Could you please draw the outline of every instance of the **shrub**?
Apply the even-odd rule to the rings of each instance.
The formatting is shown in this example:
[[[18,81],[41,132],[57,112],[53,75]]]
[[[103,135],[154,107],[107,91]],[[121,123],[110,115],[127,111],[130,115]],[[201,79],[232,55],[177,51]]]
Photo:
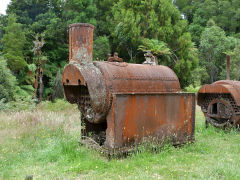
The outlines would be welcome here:
[[[58,98],[60,99],[64,97],[63,89],[62,80],[62,74],[60,69],[59,69],[55,77],[52,81],[51,83],[52,87],[52,100],[56,100],[54,99]]]
[[[49,101],[45,101],[41,102],[41,103],[38,108],[40,108],[42,110],[46,110],[56,112],[62,111],[73,110],[73,105],[72,105],[66,101],[62,99],[57,99],[53,102]],[[74,108],[77,108],[75,105]]]
[[[200,86],[194,87],[196,86],[190,85],[188,87],[184,88],[185,93],[186,92],[190,92],[197,93],[200,88]]]
[[[8,67],[7,68],[7,63],[5,59],[1,56],[0,57],[0,99],[3,104],[3,102],[7,102],[13,100],[14,100],[14,95],[16,91],[17,83],[15,76],[11,74],[11,73]]]
[[[93,60],[96,60],[97,57],[99,60],[103,60],[107,59],[107,55],[110,53],[110,49],[109,40],[106,36],[101,36],[97,37],[94,41],[93,50]]]
[[[0,110],[11,112],[30,110],[32,110],[36,107],[36,103],[37,101],[30,96],[24,97],[16,96],[14,101],[4,102],[4,98],[3,100],[0,100]]]

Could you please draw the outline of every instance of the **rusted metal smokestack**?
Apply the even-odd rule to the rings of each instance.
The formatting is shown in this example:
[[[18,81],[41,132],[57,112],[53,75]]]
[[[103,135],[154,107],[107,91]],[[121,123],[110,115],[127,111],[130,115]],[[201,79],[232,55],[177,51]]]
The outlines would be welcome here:
[[[83,23],[79,23],[77,24],[73,24],[69,25],[69,62],[71,61],[75,61],[79,63],[87,63],[92,62],[93,41],[93,36],[94,26],[90,24]]]
[[[226,57],[227,63],[226,61],[227,66],[227,69],[226,80],[230,80],[230,55],[227,55]]]

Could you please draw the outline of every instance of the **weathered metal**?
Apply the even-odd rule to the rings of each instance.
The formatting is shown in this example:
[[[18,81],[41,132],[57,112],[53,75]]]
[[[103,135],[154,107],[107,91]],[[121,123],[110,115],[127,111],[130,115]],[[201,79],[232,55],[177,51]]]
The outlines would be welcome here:
[[[89,34],[93,34],[94,26],[90,24],[82,23],[75,23],[77,24],[73,24],[69,25],[69,61],[75,61],[79,63],[85,63],[92,62],[93,41],[93,36]]]
[[[160,141],[168,140],[176,144],[180,144],[185,143],[194,139],[195,116],[195,103],[194,94],[184,93],[146,93],[142,94],[138,93],[133,94],[131,93],[113,94],[113,102],[107,117],[107,125],[105,146],[112,149],[115,148],[119,148],[141,142],[144,138],[153,141],[153,140]]]
[[[158,65],[158,62],[156,57],[149,51],[148,51],[144,54],[145,60],[143,63],[144,64],[154,65]]]
[[[226,76],[226,80],[230,80],[230,55],[227,55],[226,58],[227,71]]]
[[[238,81],[224,80],[220,80],[222,81],[218,81],[211,84],[204,85],[199,89],[197,97],[198,105],[202,107],[201,108],[206,118],[206,123],[208,124],[209,123],[217,127],[227,127],[238,126],[240,123],[240,82]]]
[[[123,62],[123,59],[119,57],[118,58],[118,53],[115,52],[113,57],[111,57],[111,53],[109,56],[107,60],[109,62]]]
[[[93,138],[105,147],[109,149],[128,147],[135,143],[142,142],[144,138],[154,138],[160,141],[168,139],[177,144],[183,143],[194,140],[195,106],[195,94],[191,93],[181,93],[179,81],[176,75],[170,68],[163,66],[144,64],[132,64],[124,62],[115,52],[113,57],[109,56],[108,61],[92,62],[92,48],[93,26],[84,24],[75,24],[70,26],[69,34],[70,37],[69,64],[64,68],[62,80],[66,97],[69,102],[73,103],[77,103],[82,115],[82,121],[85,127],[84,131],[84,135],[92,134]],[[83,36],[92,36],[90,37],[81,37]]]

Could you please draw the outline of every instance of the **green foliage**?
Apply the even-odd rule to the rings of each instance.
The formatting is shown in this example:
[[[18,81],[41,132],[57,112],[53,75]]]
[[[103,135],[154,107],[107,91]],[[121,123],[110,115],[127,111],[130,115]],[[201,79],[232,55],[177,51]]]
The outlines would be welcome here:
[[[62,81],[62,74],[60,69],[59,69],[56,75],[56,76],[51,83],[53,91],[52,94],[52,100],[53,100],[57,98],[63,98],[64,96]]]
[[[51,65],[53,63],[57,64],[57,67],[62,62],[67,60],[68,50],[68,45],[66,41],[67,37],[67,26],[66,22],[51,11],[46,12],[48,13],[38,15],[37,17],[37,21],[34,22],[30,28],[33,31],[37,33],[43,33],[44,35],[44,39],[45,43],[42,49],[44,53],[43,55],[47,57],[48,61],[47,60],[47,65]]]
[[[35,109],[36,105],[36,101],[30,96],[29,95],[24,97],[25,93],[24,95],[21,96],[21,95],[16,96],[14,101],[4,102],[1,99],[0,102],[0,111],[9,112],[18,112],[27,111]]]
[[[52,82],[56,77],[59,68],[63,68],[68,61],[68,25],[72,23],[91,23],[96,27],[94,33],[94,42],[93,59],[105,60],[108,53],[117,52],[126,62],[142,63],[144,59],[142,51],[150,50],[154,55],[158,57],[160,64],[168,66],[173,69],[179,78],[182,88],[187,87],[191,84],[195,86],[204,83],[208,83],[225,77],[225,54],[229,54],[232,56],[231,77],[234,79],[239,79],[237,50],[236,46],[236,42],[240,37],[239,12],[240,0],[172,0],[100,0],[28,0],[20,1],[16,0],[12,0],[7,9],[7,16],[0,15],[0,40],[0,50],[7,61],[8,66],[16,77],[21,93],[25,96],[32,94],[31,86],[34,80],[34,63],[36,63],[33,52],[33,42],[35,34],[44,34],[45,43],[42,49],[42,56],[47,58],[43,73],[44,93],[44,98],[54,92]],[[203,32],[208,28],[219,26],[225,33],[226,41],[221,39],[221,37],[215,37],[214,32],[219,31],[213,29],[212,35],[212,39]],[[213,54],[209,51],[209,46],[214,47]],[[207,55],[211,56],[211,61],[207,61]],[[199,66],[198,56],[200,56],[201,61]],[[209,37],[209,41],[205,40]]]
[[[184,18],[188,20],[189,23],[191,23],[193,19],[193,7],[194,9],[193,5],[195,1],[196,2],[197,1],[189,0],[173,0],[174,3],[178,8],[184,16]]]
[[[196,87],[206,83],[208,83],[210,78],[206,68],[205,66],[200,66],[194,70],[193,73],[193,77],[191,82],[195,87],[196,85]]]
[[[14,96],[16,92],[17,81],[16,80],[15,76],[11,74],[10,70],[8,69],[6,60],[1,56],[0,57],[0,99],[3,104],[3,102],[7,102],[13,100],[14,100]]]
[[[233,51],[228,53],[231,57],[230,66],[230,79],[235,80],[236,80],[240,81],[240,55],[239,57],[240,51],[240,40],[238,39],[237,45],[235,47]],[[221,79],[225,79],[226,77],[226,68],[224,68],[221,73]],[[226,61],[224,64],[224,67],[226,67]]]
[[[29,97],[27,96],[33,97],[34,93],[34,89],[32,85],[20,85],[20,90],[19,91],[21,92],[18,93],[20,97]]]
[[[64,10],[63,15],[66,19],[68,24],[77,23],[81,22],[84,23],[89,23],[95,25],[97,24],[95,17],[97,12],[96,5],[94,1],[95,0],[67,0],[69,1],[65,1],[65,3],[63,9]]]
[[[236,0],[223,0],[219,1],[213,0],[197,0],[193,1],[189,0],[183,1],[185,0],[175,0],[177,5],[182,13],[185,15],[189,22],[190,24],[191,22],[189,29],[192,35],[194,42],[198,45],[199,45],[200,39],[201,34],[206,26],[209,19],[213,19],[215,21],[216,25],[223,29],[226,33],[228,35],[236,34],[240,32],[240,26],[239,22],[240,18],[239,17],[240,13],[239,9],[240,5],[240,1]]]
[[[7,25],[7,17],[1,14],[0,15],[0,40],[1,40],[4,34],[5,30],[4,30]],[[0,52],[2,52],[2,50],[3,46],[2,41],[0,41]]]
[[[97,11],[96,18],[97,22],[97,26],[95,30],[98,35],[105,35],[110,36],[112,31],[114,30],[114,26],[112,20],[112,7],[120,0],[96,0]]]
[[[216,26],[216,24],[214,20],[213,19],[209,19],[209,21],[207,23],[207,27]]]
[[[3,55],[6,60],[7,60],[8,66],[13,72],[16,72],[24,68],[27,64],[23,56],[23,50],[25,41],[25,37],[24,33],[21,28],[21,24],[17,23],[16,22],[16,16],[11,14],[8,18],[8,24],[6,28],[5,29],[5,33],[2,39],[2,43],[4,44],[3,49]]]
[[[49,0],[26,0],[22,1],[16,0],[11,0],[11,2],[8,6],[7,10],[7,14],[16,14],[18,18],[18,22],[22,23],[20,24],[28,25],[33,23],[38,15],[44,13],[48,10],[49,6]]]
[[[225,67],[224,65],[225,63],[225,57],[226,57],[225,53],[235,46],[235,41],[225,35],[225,33],[220,27],[213,25],[214,26],[206,27],[202,34],[199,48],[200,58],[200,65],[206,68],[207,71],[209,75],[209,78],[208,83],[211,83],[215,81],[220,79],[220,75],[222,71]]]
[[[33,54],[33,41],[36,34],[44,34],[45,44],[42,49],[43,53],[40,60],[44,60],[44,57],[48,57],[44,68],[44,93],[47,94],[53,90],[50,89],[50,80],[56,75],[59,66],[63,67],[68,58],[67,29],[68,25],[63,12],[67,7],[66,2],[57,0],[29,1],[29,0],[18,2],[14,0],[8,7],[7,13],[16,13],[18,21],[23,23],[25,28],[27,42],[26,43],[23,51],[26,58],[29,64],[36,64],[36,59]],[[20,77],[18,74],[18,79],[19,83],[24,84],[32,82],[32,77],[29,77],[25,69],[25,75],[23,69]]]
[[[31,109],[36,106],[35,105],[34,101],[32,98],[34,90],[32,86],[30,85],[22,85],[18,86],[17,83],[16,77],[11,73],[7,66],[6,60],[1,56],[0,57],[0,110],[15,111],[27,110]]]
[[[171,55],[171,51],[170,50],[167,46],[167,44],[163,42],[156,39],[151,39],[143,38],[142,41],[142,46],[141,44],[138,48],[138,50],[140,50],[144,52],[151,51],[151,53],[157,56],[166,56]]]
[[[188,92],[197,93],[198,93],[199,90],[201,86],[194,87],[193,85],[189,85],[189,86],[184,88],[184,91]]]
[[[114,43],[116,43],[120,53],[127,54],[129,55],[131,61],[136,61],[134,60],[137,56],[138,52],[138,47],[141,43],[142,38],[155,39],[159,41],[164,42],[171,51],[171,58],[162,58],[160,61],[164,64],[175,70],[178,76],[183,87],[189,84],[187,83],[191,78],[191,72],[196,68],[198,64],[198,60],[194,45],[191,40],[191,35],[187,31],[187,22],[181,19],[180,13],[172,3],[170,0],[160,0],[140,1],[136,1],[120,0],[113,8],[113,16],[114,18],[115,30],[111,32],[114,39]]]
[[[183,88],[191,83],[191,81],[194,77],[195,76],[194,73],[195,70],[198,66],[199,62],[198,55],[198,51],[195,47],[195,44],[191,41],[191,37],[190,33],[184,33],[183,35],[179,37],[178,44],[178,50],[176,51],[172,51],[176,53],[175,58],[176,64],[174,68],[173,68],[175,71],[178,77]]]
[[[70,103],[65,100],[61,99],[55,99],[53,102],[49,101],[45,101],[41,102],[41,103],[38,107],[39,109],[44,110],[56,112],[61,112],[75,109],[76,110],[77,110],[77,106],[74,106],[70,104]]]
[[[44,72],[43,72],[45,76],[49,77],[50,78],[54,78],[54,76],[58,71],[58,66],[56,62],[52,62],[54,63],[47,63],[45,66]]]
[[[32,72],[35,72],[36,70],[36,65],[34,64],[29,64],[28,66],[28,70]]]
[[[109,39],[105,36],[101,36],[97,37],[94,41],[93,48],[93,60],[96,60],[97,57],[99,60],[106,60],[108,56],[107,56],[110,52],[110,48]]]

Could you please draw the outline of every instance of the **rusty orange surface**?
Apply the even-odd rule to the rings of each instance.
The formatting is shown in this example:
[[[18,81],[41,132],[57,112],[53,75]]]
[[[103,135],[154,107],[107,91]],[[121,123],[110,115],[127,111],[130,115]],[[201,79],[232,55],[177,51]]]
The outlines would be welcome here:
[[[94,26],[87,24],[82,23],[69,25],[69,63],[64,69],[62,79],[65,95],[67,100],[72,103],[76,103],[82,115],[82,121],[85,126],[85,134],[94,133],[98,136],[102,133],[106,135],[105,146],[109,148],[120,148],[124,146],[129,146],[135,143],[141,142],[145,137],[150,138],[154,138],[160,141],[168,139],[176,144],[183,143],[194,140],[195,114],[195,94],[191,93],[181,93],[181,87],[177,76],[171,69],[165,66],[145,64],[134,64],[122,62],[115,52],[114,62],[103,61],[99,62],[92,62],[93,38],[93,34]]]
[[[143,138],[156,139],[161,141],[166,140],[172,141],[175,144],[180,144],[185,142],[194,140],[195,120],[195,93],[166,93],[164,94],[114,94],[112,106],[107,118],[107,138],[105,143],[106,147],[117,148],[124,146],[128,146],[135,143],[142,142]]]
[[[93,36],[94,26],[90,24],[82,23],[75,23],[77,24],[73,24],[69,25],[69,61],[77,61],[78,63],[87,62],[92,62],[93,41]]]
[[[238,106],[240,106],[240,83],[239,81],[225,80],[220,80],[222,81],[218,81],[211,84],[208,84],[204,85],[199,89],[197,97],[198,103],[198,105],[202,105],[201,104],[203,100],[203,95],[207,93],[212,94],[231,94],[231,95],[235,101]]]
[[[124,63],[112,62],[94,62],[94,65],[98,67],[107,81],[108,86],[112,86],[111,87],[112,92],[117,93],[128,93],[133,92],[137,93],[166,92],[177,92],[181,90],[179,81],[176,75],[171,69],[166,66],[155,66],[139,64]]]
[[[159,93],[180,92],[181,89],[179,81],[175,73],[169,68],[165,66],[156,66],[137,64],[124,63],[112,62],[97,62],[85,64],[80,64],[73,61],[68,65],[64,68],[62,81],[65,89],[65,94],[67,98],[71,103],[70,96],[79,96],[76,94],[69,94],[70,91],[65,88],[73,88],[70,86],[75,86],[82,85],[87,86],[92,100],[91,102],[94,110],[98,109],[98,113],[102,113],[106,115],[111,105],[112,93],[141,93],[145,94],[152,93]]]
[[[69,65],[65,67],[64,72],[62,77],[62,81],[63,85],[86,85],[86,83],[83,76],[82,75],[82,74],[77,67],[72,64]]]

